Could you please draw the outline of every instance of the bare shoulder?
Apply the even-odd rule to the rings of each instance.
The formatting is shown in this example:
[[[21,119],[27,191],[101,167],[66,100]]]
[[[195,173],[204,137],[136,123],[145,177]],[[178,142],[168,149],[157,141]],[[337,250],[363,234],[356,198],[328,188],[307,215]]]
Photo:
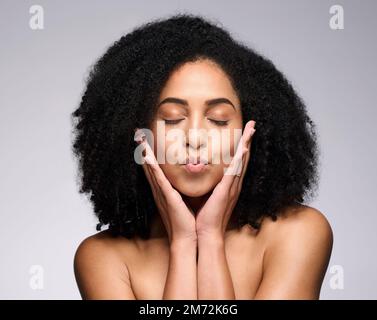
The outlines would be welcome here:
[[[290,239],[295,240],[299,240],[303,242],[315,242],[325,244],[332,244],[333,238],[333,234],[331,226],[325,215],[318,209],[305,205],[300,205],[295,207],[291,207],[282,212],[276,221],[273,221],[269,218],[264,220],[262,224],[262,229],[264,233],[266,233],[270,244],[282,243],[290,241]]]
[[[132,241],[122,237],[114,237],[106,230],[84,239],[77,248],[74,258],[74,270],[77,284],[83,299],[134,299],[133,295],[126,261],[125,254],[132,255]]]
[[[328,265],[331,254],[333,242],[333,233],[330,225],[326,217],[322,212],[315,208],[304,205],[300,205],[284,210],[275,222],[270,219],[264,219],[261,228],[261,234],[265,239],[266,246],[264,257],[264,279],[257,297],[262,298],[279,298],[314,299],[319,298],[321,285]]]
[[[109,254],[118,255],[121,249],[125,247],[130,247],[133,245],[133,241],[124,237],[119,236],[115,237],[111,235],[111,233],[107,230],[99,232],[88,237],[83,240],[79,245],[77,249],[76,254],[83,253],[94,253],[98,251],[106,251],[100,253],[104,254]]]

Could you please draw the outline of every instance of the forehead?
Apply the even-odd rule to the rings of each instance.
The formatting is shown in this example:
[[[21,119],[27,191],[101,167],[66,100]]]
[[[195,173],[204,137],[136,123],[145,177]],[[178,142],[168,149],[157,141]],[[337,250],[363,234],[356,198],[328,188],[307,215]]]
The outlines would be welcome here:
[[[179,67],[177,70],[173,71],[160,94],[160,100],[170,95],[178,96],[181,98],[188,100],[198,98],[206,99],[219,96],[226,96],[236,103],[239,103],[238,98],[236,93],[227,74],[223,70],[223,69],[214,62],[206,59],[193,62],[188,62]]]

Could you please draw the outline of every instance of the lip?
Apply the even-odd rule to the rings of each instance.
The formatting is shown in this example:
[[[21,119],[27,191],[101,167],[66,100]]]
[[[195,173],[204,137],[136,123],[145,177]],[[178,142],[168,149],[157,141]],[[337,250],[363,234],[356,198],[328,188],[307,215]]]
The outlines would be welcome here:
[[[207,167],[207,164],[201,162],[196,164],[192,163],[188,163],[184,165],[185,169],[190,173],[200,173],[204,171]]]
[[[185,161],[185,164],[192,164],[196,165],[197,164],[201,164],[201,163],[206,165],[208,164],[208,160],[207,160],[203,158],[197,157],[187,157]]]

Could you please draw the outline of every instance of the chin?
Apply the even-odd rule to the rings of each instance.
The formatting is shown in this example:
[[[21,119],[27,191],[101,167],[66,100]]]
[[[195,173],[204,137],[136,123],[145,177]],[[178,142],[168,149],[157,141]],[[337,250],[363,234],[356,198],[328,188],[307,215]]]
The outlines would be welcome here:
[[[210,187],[206,188],[204,187],[200,187],[200,189],[197,185],[195,188],[184,186],[179,186],[175,188],[182,194],[188,197],[192,197],[192,198],[204,196],[206,194],[213,189]]]

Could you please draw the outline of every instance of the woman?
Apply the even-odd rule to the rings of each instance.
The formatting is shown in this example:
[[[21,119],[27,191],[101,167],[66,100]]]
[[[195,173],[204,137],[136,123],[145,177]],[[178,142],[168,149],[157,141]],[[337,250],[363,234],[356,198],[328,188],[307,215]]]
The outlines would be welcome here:
[[[329,223],[319,210],[304,204],[304,196],[310,196],[318,183],[318,151],[314,124],[307,114],[304,104],[283,74],[276,69],[272,62],[231,37],[227,31],[199,16],[180,14],[164,20],[157,20],[141,26],[115,42],[92,68],[80,106],[73,113],[75,140],[72,148],[79,161],[81,185],[80,192],[88,194],[99,221],[98,227],[109,224],[108,229],[86,238],[78,248],[74,259],[75,275],[83,299],[318,299],[332,249],[332,232]],[[180,139],[170,139],[176,132],[181,133]],[[229,161],[221,155],[229,153]],[[160,161],[167,158],[177,161]]]

